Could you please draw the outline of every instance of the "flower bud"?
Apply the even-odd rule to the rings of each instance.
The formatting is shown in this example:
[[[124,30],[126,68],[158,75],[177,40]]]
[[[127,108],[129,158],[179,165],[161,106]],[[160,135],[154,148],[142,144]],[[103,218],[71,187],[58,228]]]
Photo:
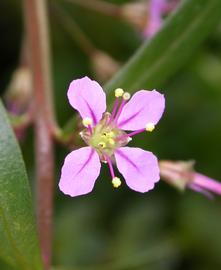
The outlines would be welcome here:
[[[177,161],[161,160],[163,161],[159,161],[160,173],[161,176],[164,181],[173,186],[179,190],[183,191],[186,187],[192,180],[194,171],[193,170],[194,161]]]
[[[5,99],[6,101],[6,105],[9,111],[15,115],[19,115],[25,112],[27,109],[29,105],[32,95],[32,87],[31,72],[29,68],[25,67],[20,67],[13,72],[12,78],[6,91]]]
[[[148,6],[147,2],[143,1],[138,1],[140,2],[131,3],[122,5],[121,10],[121,15],[125,20],[142,30],[145,27],[148,15]]]

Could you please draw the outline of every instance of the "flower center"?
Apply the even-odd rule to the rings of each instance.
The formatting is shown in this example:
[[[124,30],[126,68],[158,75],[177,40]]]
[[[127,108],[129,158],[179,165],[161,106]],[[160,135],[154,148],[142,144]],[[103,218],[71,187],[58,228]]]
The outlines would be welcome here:
[[[125,146],[128,142],[128,137],[126,133],[122,130],[119,129],[113,121],[109,121],[112,119],[112,115],[110,113],[106,112],[103,117],[97,125],[90,129],[86,129],[82,131],[80,135],[85,142],[94,149],[96,150],[100,157],[101,161],[107,162],[105,156],[111,157],[114,153],[115,150],[120,147]]]

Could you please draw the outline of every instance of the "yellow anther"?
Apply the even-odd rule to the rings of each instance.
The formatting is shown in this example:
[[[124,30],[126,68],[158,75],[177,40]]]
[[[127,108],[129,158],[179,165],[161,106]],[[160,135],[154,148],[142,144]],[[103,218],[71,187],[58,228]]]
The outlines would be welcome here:
[[[87,127],[92,124],[92,119],[88,117],[87,117],[83,119],[82,122],[85,127]]]
[[[115,136],[114,132],[110,131],[112,132],[109,132],[106,134],[107,138],[113,138]]]
[[[99,147],[104,148],[106,147],[106,143],[104,142],[99,142],[98,145]]]
[[[114,139],[110,138],[108,140],[109,144],[114,145],[115,143]]]
[[[118,97],[116,98],[123,96],[124,92],[124,90],[120,88],[117,88],[115,91],[115,97]]]
[[[125,100],[129,100],[131,96],[130,93],[126,92],[123,94],[123,99]]]
[[[115,176],[112,180],[112,183],[114,188],[118,188],[121,184],[121,182],[120,178],[116,177]]]
[[[152,123],[148,123],[145,128],[147,129],[145,130],[151,132],[155,129],[155,125]]]
[[[106,139],[113,138],[115,135],[115,133],[111,131],[109,132],[103,132],[101,136],[102,138]]]

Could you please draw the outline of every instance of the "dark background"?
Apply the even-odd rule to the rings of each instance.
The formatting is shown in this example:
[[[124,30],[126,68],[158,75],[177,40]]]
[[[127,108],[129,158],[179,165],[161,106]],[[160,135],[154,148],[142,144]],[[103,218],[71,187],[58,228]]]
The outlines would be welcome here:
[[[209,200],[201,195],[188,190],[182,194],[161,181],[152,192],[144,194],[139,194],[132,191],[124,184],[117,191],[112,188],[107,168],[103,165],[102,174],[97,181],[94,191],[86,196],[71,198],[63,195],[58,189],[57,185],[63,160],[68,150],[58,145],[56,151],[55,208],[54,231],[54,265],[87,267],[99,264],[104,265],[101,269],[141,269],[161,270],[172,269],[217,270],[221,269],[221,200],[218,196],[213,200]],[[221,26],[220,24],[196,52],[188,63],[160,89],[166,96],[166,111],[157,128],[153,133],[147,135],[143,134],[135,137],[132,144],[149,150],[156,154],[159,159],[187,160],[191,159],[196,160],[196,170],[217,179],[221,179],[220,164],[221,143],[220,137],[221,131]],[[75,113],[69,105],[66,96],[67,87],[72,79],[87,75],[93,77],[88,58],[82,50],[63,29],[51,9],[50,15],[51,41],[53,64],[53,76],[55,104],[58,121],[62,125]],[[126,61],[142,42],[139,33],[128,24],[118,20],[64,2],[60,0],[58,2],[69,12],[96,47],[104,51],[122,63]],[[22,6],[20,1],[8,0],[0,0],[0,28],[1,36],[0,49],[1,53],[0,72],[0,90],[3,97],[11,76],[18,63],[23,31]],[[21,144],[32,187],[34,171],[33,135],[30,127],[25,140]]]

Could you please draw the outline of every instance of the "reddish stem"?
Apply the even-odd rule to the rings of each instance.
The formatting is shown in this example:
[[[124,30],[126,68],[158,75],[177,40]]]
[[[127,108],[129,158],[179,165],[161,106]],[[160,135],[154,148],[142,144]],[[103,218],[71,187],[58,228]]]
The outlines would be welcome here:
[[[37,204],[37,222],[43,261],[45,270],[50,269],[51,261],[52,224],[53,206],[53,191],[54,169],[54,156],[53,141],[51,131],[55,125],[53,109],[52,105],[51,84],[49,48],[47,15],[46,12],[46,0],[23,0],[24,4],[24,8],[27,36],[30,53],[30,62],[32,70],[33,80],[34,101],[35,105],[34,115],[35,131],[36,176],[37,178],[36,190]]]

